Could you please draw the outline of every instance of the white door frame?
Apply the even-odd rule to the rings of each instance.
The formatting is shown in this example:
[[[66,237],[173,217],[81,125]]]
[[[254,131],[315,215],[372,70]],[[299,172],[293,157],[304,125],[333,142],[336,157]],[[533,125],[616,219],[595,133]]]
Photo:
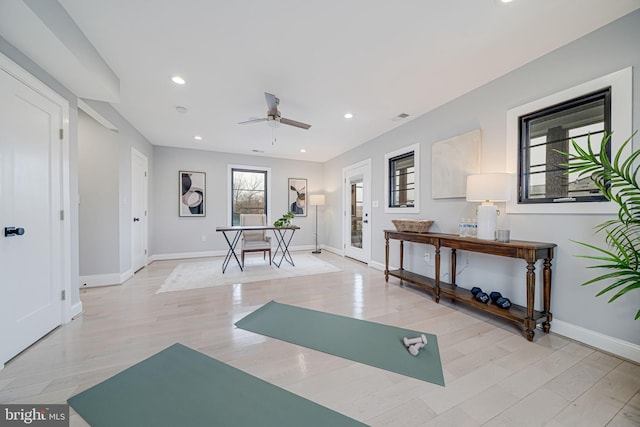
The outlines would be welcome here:
[[[61,220],[60,252],[61,290],[65,296],[61,306],[61,324],[67,323],[72,320],[73,316],[82,313],[82,302],[78,299],[74,304],[72,296],[72,254],[71,236],[72,232],[71,213],[71,176],[69,126],[70,111],[69,102],[63,97],[0,52],[0,68],[27,86],[60,106],[62,114],[61,163],[61,206],[62,210],[60,214]],[[77,266],[77,254],[73,255],[76,261]]]
[[[133,211],[134,201],[134,197],[138,197],[141,196],[142,200],[144,214],[141,220],[142,224],[143,244],[145,252],[143,266],[135,265],[136,255],[134,252],[135,240],[134,232],[130,233],[131,237],[131,259],[132,273],[134,273],[141,268],[145,267],[148,263],[148,157],[133,147],[132,146],[131,151],[131,200],[130,207],[131,207],[130,218],[132,222],[135,214]],[[134,185],[135,161],[136,157],[142,160],[145,175],[145,179],[143,183],[143,195],[138,195]]]
[[[350,245],[350,216],[346,214],[350,209],[350,204],[347,200],[347,197],[350,197],[350,184],[346,181],[351,172],[357,169],[363,168],[363,186],[364,190],[363,199],[363,213],[368,214],[368,221],[363,224],[362,257],[357,259],[367,264],[371,262],[371,159],[367,159],[343,168],[343,194],[342,198],[343,202],[343,255],[347,257],[347,245]]]

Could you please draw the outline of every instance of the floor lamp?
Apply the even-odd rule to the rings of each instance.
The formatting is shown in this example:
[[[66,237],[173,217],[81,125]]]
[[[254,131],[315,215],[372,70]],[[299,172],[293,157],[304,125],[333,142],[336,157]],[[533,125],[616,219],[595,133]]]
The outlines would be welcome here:
[[[318,247],[318,206],[321,206],[325,204],[325,194],[318,194],[316,195],[310,195],[309,202],[311,206],[315,206],[315,250],[311,253],[318,254],[322,252]]]

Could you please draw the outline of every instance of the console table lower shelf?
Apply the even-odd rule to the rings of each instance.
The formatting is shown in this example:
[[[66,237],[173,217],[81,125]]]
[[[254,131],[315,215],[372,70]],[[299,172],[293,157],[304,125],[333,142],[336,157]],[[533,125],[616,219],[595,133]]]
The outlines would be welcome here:
[[[439,295],[437,291],[434,279],[405,270],[390,270],[388,274],[427,290],[434,293],[437,303],[441,297],[447,297],[470,305],[492,313],[501,317],[524,324],[527,314],[527,308],[513,303],[510,308],[504,309],[499,307],[491,301],[485,304],[477,301],[469,290],[444,282],[440,282]],[[545,322],[548,316],[540,311],[534,310],[533,320],[538,324]]]
[[[416,233],[385,230],[385,281],[391,276],[433,292],[437,303],[444,296],[470,305],[493,314],[524,325],[526,340],[533,341],[536,327],[539,323],[545,333],[550,332],[550,324],[552,320],[551,306],[551,263],[556,245],[551,243],[520,241],[502,242],[482,240],[441,233]],[[526,294],[526,306],[512,304],[508,309],[504,309],[491,302],[483,303],[477,300],[470,290],[456,286],[456,262],[458,250],[468,251],[490,255],[524,260],[526,264],[525,280]],[[404,242],[409,242],[430,245],[435,248],[435,279],[403,269]],[[451,250],[451,284],[440,280],[441,247]],[[542,311],[534,310],[536,288],[536,265],[537,260],[542,260]],[[399,240],[399,269],[389,270],[390,240]]]

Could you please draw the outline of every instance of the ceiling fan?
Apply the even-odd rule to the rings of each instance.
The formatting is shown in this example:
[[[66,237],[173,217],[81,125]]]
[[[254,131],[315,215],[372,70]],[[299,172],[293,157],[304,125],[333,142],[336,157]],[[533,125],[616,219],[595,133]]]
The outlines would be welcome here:
[[[309,129],[312,125],[301,122],[281,117],[281,112],[277,109],[280,101],[275,95],[265,92],[265,96],[267,105],[268,106],[267,117],[263,118],[259,118],[253,119],[246,121],[240,122],[237,124],[248,124],[262,122],[266,121],[276,125],[280,123],[304,129]]]

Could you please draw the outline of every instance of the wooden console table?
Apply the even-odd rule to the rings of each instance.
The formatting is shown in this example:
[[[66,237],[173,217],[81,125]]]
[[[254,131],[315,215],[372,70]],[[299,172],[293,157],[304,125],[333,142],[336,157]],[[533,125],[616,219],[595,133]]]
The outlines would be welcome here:
[[[441,296],[446,296],[511,320],[522,323],[525,328],[525,336],[529,341],[533,340],[537,323],[541,323],[544,332],[549,333],[552,316],[550,309],[551,279],[551,262],[556,244],[522,241],[499,242],[439,233],[416,233],[385,230],[385,279],[388,283],[390,275],[434,292],[436,302],[439,302]],[[498,256],[522,259],[526,261],[526,288],[527,302],[525,307],[514,304],[508,309],[502,309],[491,302],[487,304],[477,301],[469,290],[456,286],[456,250],[464,250]],[[430,278],[403,269],[404,241],[430,245],[435,247],[435,278]],[[543,292],[543,311],[534,310],[535,292],[535,262],[543,258],[542,280]],[[442,247],[451,248],[451,284],[440,281],[440,266],[441,256],[440,251]],[[398,270],[389,270],[389,239],[400,240],[400,265]]]

